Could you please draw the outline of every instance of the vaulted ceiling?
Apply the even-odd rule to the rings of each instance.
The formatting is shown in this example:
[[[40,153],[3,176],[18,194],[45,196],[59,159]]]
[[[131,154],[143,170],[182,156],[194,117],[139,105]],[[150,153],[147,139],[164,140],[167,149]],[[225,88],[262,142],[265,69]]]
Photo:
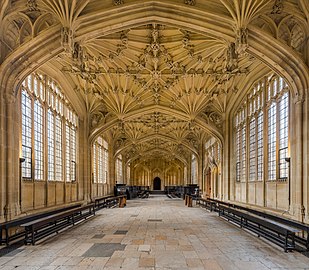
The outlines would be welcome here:
[[[200,155],[201,146],[211,137],[222,140],[227,113],[256,79],[266,74],[271,70],[270,65],[266,60],[250,51],[249,29],[255,29],[306,60],[306,55],[304,43],[308,34],[309,3],[305,0],[260,0],[181,0],[159,1],[115,0],[104,1],[97,0],[3,0],[0,5],[1,63],[19,50],[27,51],[32,42],[37,38],[42,38],[56,29],[61,32],[58,52],[43,63],[38,64],[38,68],[56,76],[61,86],[61,80],[65,78],[69,99],[78,101],[82,106],[84,120],[88,122],[90,140],[101,134],[114,144],[115,155],[123,154],[127,161],[150,162],[156,160],[172,161],[178,164],[186,164],[190,159],[191,154]],[[209,14],[227,25],[227,29],[235,38],[228,38],[226,33],[201,31],[199,27],[191,29],[163,20],[158,21],[150,12],[148,22],[132,19],[136,8],[157,3],[163,6],[169,4],[170,12],[176,16],[187,7],[189,17],[196,12]],[[115,21],[123,26],[103,32],[89,22],[117,14],[117,11],[126,13],[127,19],[133,21],[128,27],[122,17]]]

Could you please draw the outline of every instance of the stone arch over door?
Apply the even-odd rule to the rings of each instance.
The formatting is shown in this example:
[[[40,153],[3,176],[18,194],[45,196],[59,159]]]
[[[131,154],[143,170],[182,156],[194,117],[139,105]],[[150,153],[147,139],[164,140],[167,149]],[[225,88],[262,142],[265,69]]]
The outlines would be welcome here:
[[[153,181],[153,190],[161,190],[161,179],[159,177],[155,177]]]

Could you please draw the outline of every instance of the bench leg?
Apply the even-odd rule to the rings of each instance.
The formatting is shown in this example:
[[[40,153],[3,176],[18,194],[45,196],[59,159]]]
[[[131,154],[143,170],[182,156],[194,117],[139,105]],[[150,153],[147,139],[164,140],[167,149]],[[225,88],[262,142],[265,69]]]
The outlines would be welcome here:
[[[8,228],[5,228],[5,232],[6,242],[7,247],[9,244],[9,237]]]
[[[35,245],[35,240],[34,233],[34,229],[32,226],[32,245]]]
[[[288,244],[288,234],[286,234],[285,237],[285,241],[284,252],[287,252]]]

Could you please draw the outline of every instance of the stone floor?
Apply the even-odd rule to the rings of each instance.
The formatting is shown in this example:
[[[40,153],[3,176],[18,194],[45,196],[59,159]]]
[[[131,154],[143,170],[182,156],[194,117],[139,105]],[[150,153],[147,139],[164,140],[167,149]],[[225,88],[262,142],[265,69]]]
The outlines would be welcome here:
[[[96,217],[80,225],[65,231],[52,238],[39,243],[35,246],[22,246],[5,255],[0,258],[0,270],[17,269],[43,269],[47,270],[76,269],[149,269],[163,270],[172,269],[178,270],[193,269],[207,269],[214,270],[221,269],[232,270],[241,269],[248,270],[255,269],[259,270],[268,269],[309,269],[309,258],[297,252],[284,253],[282,249],[254,236],[223,220],[214,213],[210,213],[198,207],[186,208],[183,201],[179,199],[169,199],[164,196],[152,196],[148,199],[129,200],[126,208],[103,209],[98,212]]]

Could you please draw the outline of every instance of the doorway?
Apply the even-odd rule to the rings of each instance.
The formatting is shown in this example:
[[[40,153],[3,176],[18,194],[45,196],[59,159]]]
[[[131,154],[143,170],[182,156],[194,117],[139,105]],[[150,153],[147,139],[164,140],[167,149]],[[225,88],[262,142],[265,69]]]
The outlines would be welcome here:
[[[161,179],[159,177],[155,177],[153,181],[153,190],[161,190]]]

